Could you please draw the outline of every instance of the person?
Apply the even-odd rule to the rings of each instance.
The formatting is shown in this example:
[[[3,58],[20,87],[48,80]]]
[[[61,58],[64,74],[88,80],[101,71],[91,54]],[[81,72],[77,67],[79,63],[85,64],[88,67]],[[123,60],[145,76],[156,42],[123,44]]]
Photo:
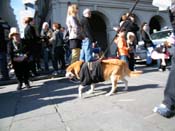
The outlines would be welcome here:
[[[128,59],[129,53],[128,54],[129,48],[127,47],[127,43],[125,37],[126,33],[125,35],[126,32],[126,29],[124,28],[122,28],[119,32],[118,36],[114,39],[114,43],[116,44],[118,53],[117,54],[119,55],[119,59],[123,60],[127,63],[128,63]]]
[[[166,84],[164,92],[164,99],[161,104],[157,107],[154,108],[153,111],[158,113],[159,114],[164,117],[169,118],[175,115],[175,40],[173,37],[174,40],[173,40],[169,38],[167,42],[169,46],[171,46],[171,48],[169,50],[170,53],[172,57],[171,58],[171,68]]]
[[[123,15],[122,18],[123,21],[119,24],[122,26],[124,26],[122,27],[126,29],[126,36],[128,32],[133,32],[135,36],[134,42],[135,46],[138,42],[137,32],[139,31],[139,28],[136,22],[136,19],[134,14],[131,14],[129,17],[128,16],[129,14],[130,13],[126,13],[126,15]],[[127,16],[128,18],[127,20]],[[121,25],[122,24],[124,25]]]
[[[68,11],[67,16],[66,23],[69,33],[69,42],[70,48],[72,52],[72,53],[71,63],[75,63],[74,62],[79,60],[80,56],[80,51],[81,47],[82,39],[84,39],[82,28],[82,27],[78,18],[78,6],[76,4],[72,4],[68,6]]]
[[[42,25],[42,28],[40,36],[41,36],[42,48],[43,57],[44,63],[45,71],[49,71],[49,58],[51,58],[51,50],[52,46],[49,41],[49,40],[52,36],[52,31],[53,30],[49,29],[49,24],[46,22],[45,21]],[[52,64],[53,66],[53,63]]]
[[[17,90],[21,90],[22,88],[23,83],[25,83],[26,88],[31,88],[30,84],[29,83],[29,68],[28,61],[30,57],[30,54],[29,47],[25,40],[24,40],[20,38],[20,34],[17,28],[15,27],[11,27],[9,35],[10,41],[10,43],[8,45],[8,49],[10,58],[15,72],[16,77],[18,81],[18,83]]]
[[[145,22],[144,21],[141,25],[141,32],[140,30],[142,39],[144,42],[144,47],[146,48],[147,52],[146,64],[149,65],[152,63],[151,54],[152,50],[153,52],[154,47],[153,43],[149,35],[149,27],[147,23]]]
[[[65,28],[66,27],[62,27],[62,30],[61,30],[63,34],[64,47],[65,53],[65,61],[66,65],[69,65],[70,61],[71,51],[69,47],[70,47],[69,44],[69,33],[67,27]]]
[[[166,84],[164,92],[164,98],[162,102],[157,108],[157,106],[152,110],[157,113],[164,117],[169,118],[173,117],[175,114],[175,26],[174,21],[175,23],[175,17],[173,15],[175,12],[175,2],[173,2],[170,8],[169,13],[170,22],[172,23],[173,32],[171,36],[170,36],[166,42],[166,47],[172,47],[168,50],[171,56],[171,67],[168,78]]]
[[[51,48],[53,62],[54,70],[53,74],[56,75],[63,72],[65,69],[65,61],[64,57],[65,53],[63,46],[64,46],[63,38],[63,34],[60,29],[61,29],[61,25],[55,22],[56,23],[53,23],[52,27],[53,31],[53,35],[52,36],[49,40],[52,44],[52,50]],[[60,68],[58,71],[58,63],[59,61]]]
[[[38,74],[36,70],[36,66],[37,58],[36,56],[38,52],[39,52],[41,51],[36,49],[38,48],[35,48],[37,43],[37,38],[38,40],[37,36],[34,26],[32,25],[33,21],[33,18],[29,17],[26,17],[24,22],[25,22],[26,25],[24,29],[24,39],[28,42],[30,46],[31,56],[31,60],[29,64],[30,64],[30,69],[35,77],[36,76],[38,75]]]
[[[0,80],[1,81],[9,80],[9,75],[7,65],[7,45],[6,47],[7,43],[5,39],[5,32],[3,27],[3,23],[0,22],[0,69],[2,76],[2,78]],[[0,18],[1,21],[3,19],[1,18]]]
[[[81,21],[81,24],[83,28],[83,30],[85,34],[85,39],[83,39],[82,44],[82,46],[80,54],[80,60],[81,60],[85,62],[93,61],[92,60],[92,43],[96,42],[95,41],[91,25],[90,26],[91,10],[88,8],[86,8],[83,12],[83,17]]]
[[[157,66],[159,71],[165,71],[166,69],[166,58],[167,60],[169,56],[167,54],[168,50],[167,52],[167,44],[165,44],[168,42],[163,43],[159,45],[157,45],[154,49],[151,54],[151,58],[155,60],[157,60]]]
[[[128,32],[127,35],[127,47],[129,47],[129,69],[132,71],[134,71],[135,61],[135,47],[134,43],[135,39],[135,34],[132,32]]]
[[[93,42],[95,43],[92,43],[92,53],[93,61],[95,61],[99,59],[100,59],[101,55],[102,55],[102,51],[100,47],[98,46],[97,42]]]
[[[170,21],[173,29],[173,33],[175,36],[175,2],[173,2],[171,6],[169,8],[168,13],[169,11],[169,15]]]

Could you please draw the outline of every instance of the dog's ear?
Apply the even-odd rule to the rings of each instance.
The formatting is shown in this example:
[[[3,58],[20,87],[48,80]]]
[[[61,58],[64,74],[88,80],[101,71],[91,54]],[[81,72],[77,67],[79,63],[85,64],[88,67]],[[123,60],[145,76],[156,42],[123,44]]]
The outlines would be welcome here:
[[[79,75],[80,69],[81,71],[81,66],[83,63],[83,61],[77,61],[73,63],[65,70],[68,72],[73,72],[71,73],[75,74],[75,76],[79,79],[80,79]]]
[[[81,71],[81,66],[83,63],[83,61],[76,61],[75,64],[74,68],[74,72],[77,78],[80,79],[79,75],[80,69]]]

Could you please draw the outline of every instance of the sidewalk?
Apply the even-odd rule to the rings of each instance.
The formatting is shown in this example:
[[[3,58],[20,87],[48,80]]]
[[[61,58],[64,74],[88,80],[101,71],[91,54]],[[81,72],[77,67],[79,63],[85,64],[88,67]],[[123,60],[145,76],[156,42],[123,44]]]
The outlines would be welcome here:
[[[175,117],[168,119],[161,117],[157,113],[153,113],[152,109],[159,104],[163,98],[163,94],[164,88],[169,71],[159,72],[154,68],[148,67],[143,69],[144,73],[140,77],[134,78],[127,78],[129,87],[127,92],[122,90],[125,84],[120,81],[118,83],[118,92],[110,97],[106,97],[105,94],[110,90],[111,84],[109,81],[97,84],[94,94],[89,95],[83,92],[83,99],[77,98],[78,94],[78,84],[73,83],[63,77],[60,77],[35,81],[31,83],[32,89],[24,89],[20,91],[16,91],[16,84],[5,86],[0,89],[0,131],[175,131]],[[86,88],[82,91],[84,92],[89,88]]]

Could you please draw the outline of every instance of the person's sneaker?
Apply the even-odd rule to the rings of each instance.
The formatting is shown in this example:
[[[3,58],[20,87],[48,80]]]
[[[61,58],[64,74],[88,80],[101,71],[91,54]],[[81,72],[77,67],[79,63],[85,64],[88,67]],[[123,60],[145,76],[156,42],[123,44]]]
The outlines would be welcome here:
[[[57,70],[56,72],[55,70],[52,74],[52,75],[57,76],[58,74]]]
[[[159,106],[154,108],[153,111],[154,112],[156,112],[160,115],[164,117],[169,118],[173,116],[174,116],[174,112],[167,108],[166,105],[162,104]]]
[[[157,69],[161,72],[163,72],[163,69],[159,68],[161,69]]]

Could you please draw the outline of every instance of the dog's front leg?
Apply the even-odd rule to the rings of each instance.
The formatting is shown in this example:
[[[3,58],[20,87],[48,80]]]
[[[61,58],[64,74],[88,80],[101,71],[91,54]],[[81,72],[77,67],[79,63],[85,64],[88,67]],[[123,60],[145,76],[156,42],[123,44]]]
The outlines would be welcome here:
[[[80,85],[78,89],[79,98],[82,98],[82,91],[84,87],[83,85]]]
[[[92,94],[93,93],[95,88],[95,84],[92,84],[90,85],[91,89],[87,91],[87,94]]]

